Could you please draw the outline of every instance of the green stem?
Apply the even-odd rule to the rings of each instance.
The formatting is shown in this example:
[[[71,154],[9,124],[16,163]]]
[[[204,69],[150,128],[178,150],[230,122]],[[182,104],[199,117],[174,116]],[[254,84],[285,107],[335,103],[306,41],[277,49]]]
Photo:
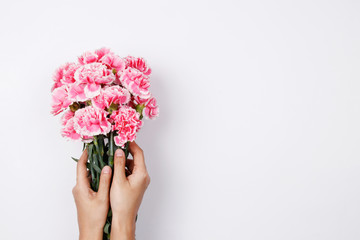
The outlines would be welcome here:
[[[93,165],[94,165],[93,167],[94,169],[98,169],[98,171],[96,171],[96,174],[95,189],[94,189],[97,193],[99,186],[99,182],[100,178],[101,168],[99,168],[99,161],[97,152],[93,151]]]
[[[106,165],[103,160],[103,156],[102,152],[103,152],[99,143],[102,141],[101,136],[99,136],[100,140],[100,142],[97,136],[94,136],[94,145],[95,145],[98,158],[98,160],[100,164],[100,169],[101,169]]]
[[[88,157],[90,164],[89,164],[90,166],[90,170],[89,168],[91,175],[91,186],[94,191],[96,188],[96,179],[95,174],[96,174],[94,169],[93,166],[93,144],[89,144],[88,147]]]
[[[110,132],[109,141],[109,149],[108,153],[109,159],[108,163],[111,168],[113,168],[114,160],[114,132],[112,131]]]
[[[125,159],[127,159],[129,154],[129,146],[130,142],[128,141],[125,145],[124,151],[125,153]]]

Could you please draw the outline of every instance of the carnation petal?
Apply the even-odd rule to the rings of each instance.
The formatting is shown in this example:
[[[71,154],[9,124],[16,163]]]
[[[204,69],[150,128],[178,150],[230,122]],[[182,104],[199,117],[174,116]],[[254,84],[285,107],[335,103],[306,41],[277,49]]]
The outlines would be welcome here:
[[[74,121],[74,125],[75,131],[81,135],[82,136],[89,136],[89,137],[101,134],[107,134],[111,129],[111,124],[107,118],[107,112],[101,109],[97,108],[93,106],[88,106],[80,109],[75,112]]]
[[[120,75],[120,80],[123,86],[127,88],[134,96],[139,97],[145,99],[149,98],[151,95],[149,88],[150,86],[149,77],[145,75],[138,70],[133,68],[126,68]]]
[[[118,146],[121,146],[128,141],[134,141],[136,137],[136,134],[140,129],[142,125],[142,122],[139,117],[140,117],[139,113],[136,112],[133,108],[126,106],[122,106],[118,110],[113,112],[110,116],[114,123],[112,129],[117,132],[118,136],[116,142],[114,143]]]
[[[100,93],[101,87],[102,86],[94,83],[92,84],[87,84],[84,89],[85,95],[88,98],[92,98],[98,96]]]
[[[55,89],[52,93],[52,109],[51,113],[54,115],[57,115],[66,109],[72,102],[69,98],[68,86],[64,85],[60,87]]]

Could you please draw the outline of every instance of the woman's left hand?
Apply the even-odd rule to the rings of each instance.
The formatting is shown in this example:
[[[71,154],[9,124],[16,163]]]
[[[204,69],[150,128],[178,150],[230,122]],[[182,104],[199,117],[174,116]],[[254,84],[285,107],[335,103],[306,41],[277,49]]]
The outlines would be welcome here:
[[[102,170],[100,178],[99,190],[95,193],[90,187],[90,180],[87,169],[86,164],[88,156],[86,149],[82,154],[82,155],[77,164],[77,181],[75,186],[72,190],[77,209],[79,232],[79,240],[103,240],[103,228],[105,224],[109,207],[109,191],[111,179],[111,169],[109,166],[105,166]]]

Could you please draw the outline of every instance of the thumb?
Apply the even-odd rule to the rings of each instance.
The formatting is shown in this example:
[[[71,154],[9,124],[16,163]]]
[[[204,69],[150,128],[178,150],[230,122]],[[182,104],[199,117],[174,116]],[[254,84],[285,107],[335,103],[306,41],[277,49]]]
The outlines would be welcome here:
[[[125,168],[126,161],[125,160],[125,155],[122,149],[117,149],[115,153],[114,162],[114,179],[117,180],[122,181],[126,181]]]
[[[110,167],[108,166],[104,166],[101,172],[99,187],[98,191],[98,195],[103,198],[106,199],[109,195],[109,191],[111,179],[112,172]]]

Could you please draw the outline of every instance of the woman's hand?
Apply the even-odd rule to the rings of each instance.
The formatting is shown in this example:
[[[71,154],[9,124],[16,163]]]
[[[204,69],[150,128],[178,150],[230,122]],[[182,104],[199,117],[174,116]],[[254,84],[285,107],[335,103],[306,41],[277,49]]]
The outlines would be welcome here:
[[[116,150],[114,161],[114,175],[110,191],[110,202],[113,214],[111,232],[111,239],[135,239],[135,219],[145,191],[150,183],[150,178],[147,172],[144,160],[143,150],[134,142],[130,142],[129,149],[133,157],[133,160],[125,160],[124,152],[120,149]],[[132,173],[127,178],[125,171],[125,164]]]
[[[111,179],[111,169],[109,166],[105,166],[102,170],[100,178],[99,190],[95,193],[90,187],[90,177],[88,177],[88,172],[86,167],[87,157],[87,150],[85,150],[82,155],[77,164],[77,182],[72,192],[74,197],[77,209],[79,232],[79,240],[103,240],[103,228],[106,220],[109,207],[109,191]]]

